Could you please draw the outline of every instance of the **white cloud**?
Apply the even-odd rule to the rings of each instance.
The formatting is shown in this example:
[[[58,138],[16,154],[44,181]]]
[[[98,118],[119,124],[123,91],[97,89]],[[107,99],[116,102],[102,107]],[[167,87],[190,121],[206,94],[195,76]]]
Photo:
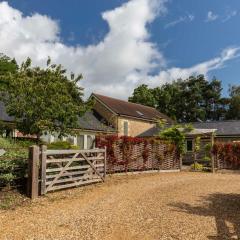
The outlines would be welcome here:
[[[160,71],[159,74],[152,77],[148,77],[147,82],[150,86],[154,87],[164,83],[170,82],[174,80],[176,80],[180,78],[185,79],[189,77],[189,76],[203,74],[207,76],[209,72],[213,70],[222,68],[224,67],[226,62],[235,58],[240,57],[240,47],[231,47],[224,49],[218,57],[208,60],[188,68],[178,68],[176,67],[170,68],[166,70]]]
[[[222,21],[222,22],[226,22],[230,20],[230,19],[234,17],[239,13],[235,10],[230,10],[232,11],[228,10],[226,16]]]
[[[183,22],[192,22],[195,18],[195,16],[191,14],[186,15],[188,16],[181,16],[177,19],[173,21],[168,23],[165,25],[165,29],[172,27],[174,27],[174,26]]]
[[[207,14],[206,22],[211,22],[217,20],[219,16],[216,14],[215,14],[211,11],[210,10]]]
[[[187,77],[192,74],[205,73],[217,68],[223,67],[225,62],[237,56],[239,48],[230,48],[223,51],[221,56],[186,69],[178,68],[173,68],[167,69],[167,61],[164,57],[161,51],[158,50],[155,44],[150,41],[150,34],[147,27],[157,16],[166,12],[165,4],[166,0],[132,0],[119,7],[103,13],[102,18],[109,24],[109,31],[102,41],[94,45],[90,45],[86,47],[80,46],[75,47],[65,45],[61,40],[59,35],[60,29],[58,22],[47,16],[36,14],[29,16],[24,16],[20,11],[9,6],[7,2],[0,2],[0,51],[11,57],[15,57],[19,63],[29,57],[31,57],[35,65],[45,66],[48,55],[52,58],[53,62],[60,63],[70,71],[77,73],[83,73],[84,77],[82,83],[86,90],[87,95],[93,91],[121,98],[127,98],[131,93],[135,87],[142,83],[147,83],[152,86],[156,86],[168,81],[181,77]],[[191,15],[187,15],[188,20],[192,21],[194,17]],[[158,73],[152,76],[153,71]]]

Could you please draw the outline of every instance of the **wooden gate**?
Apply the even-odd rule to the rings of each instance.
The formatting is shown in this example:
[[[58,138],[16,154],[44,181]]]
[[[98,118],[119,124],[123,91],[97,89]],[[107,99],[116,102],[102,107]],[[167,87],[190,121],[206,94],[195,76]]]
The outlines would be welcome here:
[[[58,190],[87,184],[92,183],[101,182],[105,180],[106,172],[106,149],[79,150],[47,150],[45,146],[43,146],[40,152],[41,174],[41,194],[45,194],[50,191]]]

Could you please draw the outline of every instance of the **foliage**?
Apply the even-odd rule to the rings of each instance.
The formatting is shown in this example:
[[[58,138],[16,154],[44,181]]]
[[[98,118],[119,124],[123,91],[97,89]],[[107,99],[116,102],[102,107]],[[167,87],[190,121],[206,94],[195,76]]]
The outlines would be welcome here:
[[[13,210],[18,206],[22,206],[26,204],[26,203],[30,203],[30,199],[28,199],[23,195],[21,194],[17,191],[3,191],[5,192],[0,192],[0,209],[6,210],[10,209]]]
[[[10,139],[6,139],[0,138],[0,149],[3,149],[7,152],[2,156],[0,156],[0,187],[1,187],[13,184],[17,179],[23,179],[26,173],[27,167],[28,150],[27,146],[32,145],[30,141],[18,141],[16,142]]]
[[[209,163],[211,160],[212,159],[208,156],[204,156],[202,160],[203,161]]]
[[[232,142],[229,143],[215,143],[212,151],[216,158],[221,160],[221,161],[232,165],[232,167],[240,168],[240,143],[236,143]]]
[[[78,149],[78,147],[73,145],[70,143],[66,141],[57,141],[59,142],[54,142],[47,145],[47,148],[50,149],[58,150],[65,149]]]
[[[229,110],[227,116],[228,119],[236,119],[236,120],[240,119],[240,86],[231,86],[229,90],[229,93],[231,97],[229,105]]]
[[[204,167],[203,166],[203,165],[196,162],[197,163],[194,163],[190,166],[192,170],[201,171],[202,171]]]
[[[179,152],[179,154],[183,154],[185,151],[185,145],[186,133],[192,130],[192,129],[189,124],[186,127],[178,125],[174,125],[170,127],[162,130],[161,128],[159,135],[159,136],[163,139],[175,144]]]
[[[131,102],[137,103],[148,106],[153,107],[157,104],[154,91],[153,89],[149,89],[147,85],[144,84],[138,87],[134,90],[133,96],[129,97],[128,101],[129,100]]]
[[[66,74],[66,70],[60,65],[51,64],[50,58],[48,61],[46,68],[34,67],[31,66],[31,60],[27,59],[20,67],[18,71],[12,72],[8,72],[4,75],[7,85],[2,93],[2,100],[5,104],[7,113],[15,118],[17,129],[21,131],[22,133],[35,135],[39,138],[41,134],[47,131],[51,133],[56,131],[62,135],[70,131],[71,128],[77,128],[78,118],[80,116],[89,108],[90,103],[86,103],[82,100],[83,92],[82,94],[83,89],[78,85],[82,75],[75,77],[73,73],[70,80]]]
[[[212,148],[212,144],[210,143],[206,144],[205,143],[204,149],[205,153],[210,153],[210,152]]]
[[[194,149],[194,150],[196,153],[200,151],[201,145],[201,137],[199,136],[195,138]]]
[[[8,57],[2,54],[0,54],[0,90],[4,90],[8,84],[6,77],[5,79],[6,74],[10,73],[14,73],[18,70],[18,66],[15,60],[16,59],[11,59]]]
[[[129,97],[129,101],[157,108],[160,112],[164,113],[173,119],[182,122],[188,122],[212,120],[220,120],[226,117],[230,103],[230,113],[232,108],[238,110],[240,105],[238,97],[224,98],[221,96],[222,90],[221,82],[215,78],[209,81],[202,75],[196,76],[196,77],[192,76],[186,79],[179,79],[171,83],[166,83],[160,87],[150,88],[146,85],[141,85],[135,89],[133,95]],[[236,114],[240,112],[240,111],[235,111],[235,115],[230,114],[229,118],[237,118]]]
[[[96,145],[98,148],[102,148],[106,147],[107,151],[107,160],[109,165],[114,166],[124,166],[126,172],[131,161],[138,162],[141,158],[143,162],[143,167],[141,164],[141,168],[144,169],[146,168],[146,164],[149,159],[149,157],[154,155],[157,159],[160,165],[163,160],[168,154],[172,154],[176,149],[175,145],[165,141],[158,139],[148,139],[133,137],[128,137],[124,136],[120,137],[113,135],[109,135],[105,136],[98,136],[96,139]],[[165,151],[160,153],[154,151],[154,145],[165,145]],[[138,149],[137,154],[135,149]]]

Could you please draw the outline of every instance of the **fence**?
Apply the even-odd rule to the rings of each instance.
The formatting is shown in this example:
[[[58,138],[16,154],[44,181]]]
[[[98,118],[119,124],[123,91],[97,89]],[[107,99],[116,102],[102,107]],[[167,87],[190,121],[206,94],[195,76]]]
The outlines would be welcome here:
[[[29,169],[29,179],[30,179],[28,187],[29,190],[28,195],[32,198],[38,197],[39,192],[38,187],[39,174],[39,170],[38,166],[40,161],[41,168],[40,181],[40,193],[45,194],[50,191],[58,190],[93,183],[104,181],[106,174],[106,149],[80,150],[47,150],[46,146],[42,146],[40,150],[38,146],[34,146],[30,148]]]
[[[107,137],[101,137],[97,139],[96,144],[99,147],[107,147],[107,173],[123,172],[132,171],[157,170],[173,170],[180,169],[180,157],[176,148],[175,145],[162,141],[149,141],[144,139],[127,137],[105,136]]]
[[[175,146],[166,142],[158,141],[147,141],[142,139],[132,138],[121,138],[113,140],[112,138],[97,140],[98,149],[86,150],[50,150],[43,146],[41,148],[37,146],[33,146],[28,149],[27,148],[10,150],[4,149],[9,152],[0,158],[0,180],[3,176],[9,178],[14,175],[12,181],[9,181],[13,187],[22,186],[26,186],[26,179],[28,178],[27,190],[28,194],[31,198],[35,198],[40,194],[45,194],[50,191],[79,186],[86,184],[104,181],[106,174],[111,173],[129,171],[158,170],[174,170],[180,168],[180,160],[179,155]],[[3,163],[6,165],[3,172]]]
[[[230,143],[215,143],[212,150],[214,158],[214,164],[216,169],[240,169],[240,143],[236,143],[232,142]]]
[[[16,188],[25,189],[26,187],[26,182],[27,178],[26,177],[28,161],[28,148],[6,148],[0,147],[0,190],[8,190]]]

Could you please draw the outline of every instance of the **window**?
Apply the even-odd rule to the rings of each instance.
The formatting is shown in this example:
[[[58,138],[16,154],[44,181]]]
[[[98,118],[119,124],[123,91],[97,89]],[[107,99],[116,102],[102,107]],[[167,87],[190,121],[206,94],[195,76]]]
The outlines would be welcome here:
[[[78,135],[77,138],[77,144],[80,148],[81,149],[93,149],[95,146],[95,135],[91,135],[81,134],[83,135]]]
[[[124,127],[123,125],[124,131],[124,136],[128,136],[128,122],[126,121],[124,121]]]
[[[186,143],[186,148],[187,152],[192,152],[193,150],[193,141],[191,140],[187,140]]]
[[[94,147],[94,136],[92,135],[87,135],[87,149],[93,149]]]
[[[77,137],[77,145],[81,148],[79,149],[84,149],[84,135],[80,135],[78,136]]]

